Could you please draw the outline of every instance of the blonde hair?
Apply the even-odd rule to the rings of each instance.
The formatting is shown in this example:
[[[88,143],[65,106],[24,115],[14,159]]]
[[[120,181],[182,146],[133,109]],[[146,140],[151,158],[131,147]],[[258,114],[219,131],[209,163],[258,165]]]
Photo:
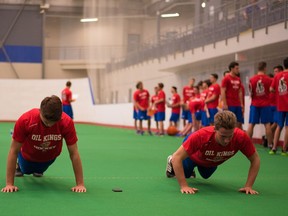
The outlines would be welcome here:
[[[222,112],[218,112],[214,117],[214,121],[215,129],[218,130],[221,128],[230,129],[234,129],[236,127],[237,119],[235,115],[235,114],[230,111],[220,111]]]

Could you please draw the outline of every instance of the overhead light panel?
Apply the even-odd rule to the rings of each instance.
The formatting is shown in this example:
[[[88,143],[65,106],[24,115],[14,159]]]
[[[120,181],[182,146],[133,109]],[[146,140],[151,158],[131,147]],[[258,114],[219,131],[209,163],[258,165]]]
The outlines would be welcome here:
[[[84,18],[79,21],[83,22],[97,22],[98,20],[98,18]]]
[[[169,14],[161,14],[161,17],[164,18],[177,17],[179,16],[179,13],[171,13]]]

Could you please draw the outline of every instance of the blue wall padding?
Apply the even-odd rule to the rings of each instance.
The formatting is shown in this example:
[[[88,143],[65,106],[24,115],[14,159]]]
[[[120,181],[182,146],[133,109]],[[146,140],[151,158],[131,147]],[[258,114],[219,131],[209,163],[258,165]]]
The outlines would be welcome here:
[[[26,63],[42,63],[42,47],[40,46],[22,46],[8,45],[4,45],[5,49],[9,57],[11,62]],[[0,48],[0,62],[8,62],[8,60],[5,56],[3,51],[4,50]]]

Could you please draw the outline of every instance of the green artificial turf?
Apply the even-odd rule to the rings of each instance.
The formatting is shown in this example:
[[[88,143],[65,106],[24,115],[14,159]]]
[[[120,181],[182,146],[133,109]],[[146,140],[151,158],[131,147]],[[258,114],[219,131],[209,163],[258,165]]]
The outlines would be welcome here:
[[[27,176],[16,179],[15,184],[20,188],[18,193],[0,193],[0,202],[2,207],[1,216],[40,216],[67,216],[114,215],[120,216],[135,215],[139,216],[156,215],[245,215],[285,215],[287,211],[284,204],[288,199],[288,166],[288,157],[277,155],[268,155],[268,150],[257,145],[258,152],[261,158],[261,169],[255,184],[254,189],[260,192],[258,196],[246,195],[236,191],[244,185],[246,180],[249,166],[249,161],[240,153],[219,167],[210,179],[204,180],[198,174],[196,179],[188,179],[189,184],[199,189],[198,193],[194,195],[181,194],[176,179],[169,179],[165,177],[166,160],[167,156],[175,151],[181,144],[182,138],[166,136],[162,137],[145,135],[136,135],[134,130],[95,126],[93,125],[75,124],[79,140],[78,144],[84,170],[84,178],[88,193],[77,194],[69,191],[75,184],[74,176],[66,147],[64,146],[62,154],[48,170],[42,178],[36,178],[32,176]],[[11,140],[10,131],[13,127],[13,123],[0,123],[0,171],[1,187],[5,187],[6,160]],[[113,192],[112,188],[121,188],[124,192]]]

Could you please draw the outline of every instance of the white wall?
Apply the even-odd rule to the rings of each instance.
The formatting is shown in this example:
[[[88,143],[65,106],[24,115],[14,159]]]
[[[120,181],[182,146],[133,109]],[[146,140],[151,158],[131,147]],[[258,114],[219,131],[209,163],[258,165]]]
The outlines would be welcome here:
[[[40,104],[44,97],[54,95],[60,96],[62,91],[65,87],[65,85],[68,80],[34,80],[4,79],[0,79],[0,99],[2,106],[0,114],[0,120],[16,120],[22,113],[34,108],[40,107]],[[89,83],[87,78],[83,79],[71,80],[72,84],[72,92],[79,95],[79,97],[73,105],[75,116],[75,121],[89,121],[92,108],[92,101],[89,87]]]

